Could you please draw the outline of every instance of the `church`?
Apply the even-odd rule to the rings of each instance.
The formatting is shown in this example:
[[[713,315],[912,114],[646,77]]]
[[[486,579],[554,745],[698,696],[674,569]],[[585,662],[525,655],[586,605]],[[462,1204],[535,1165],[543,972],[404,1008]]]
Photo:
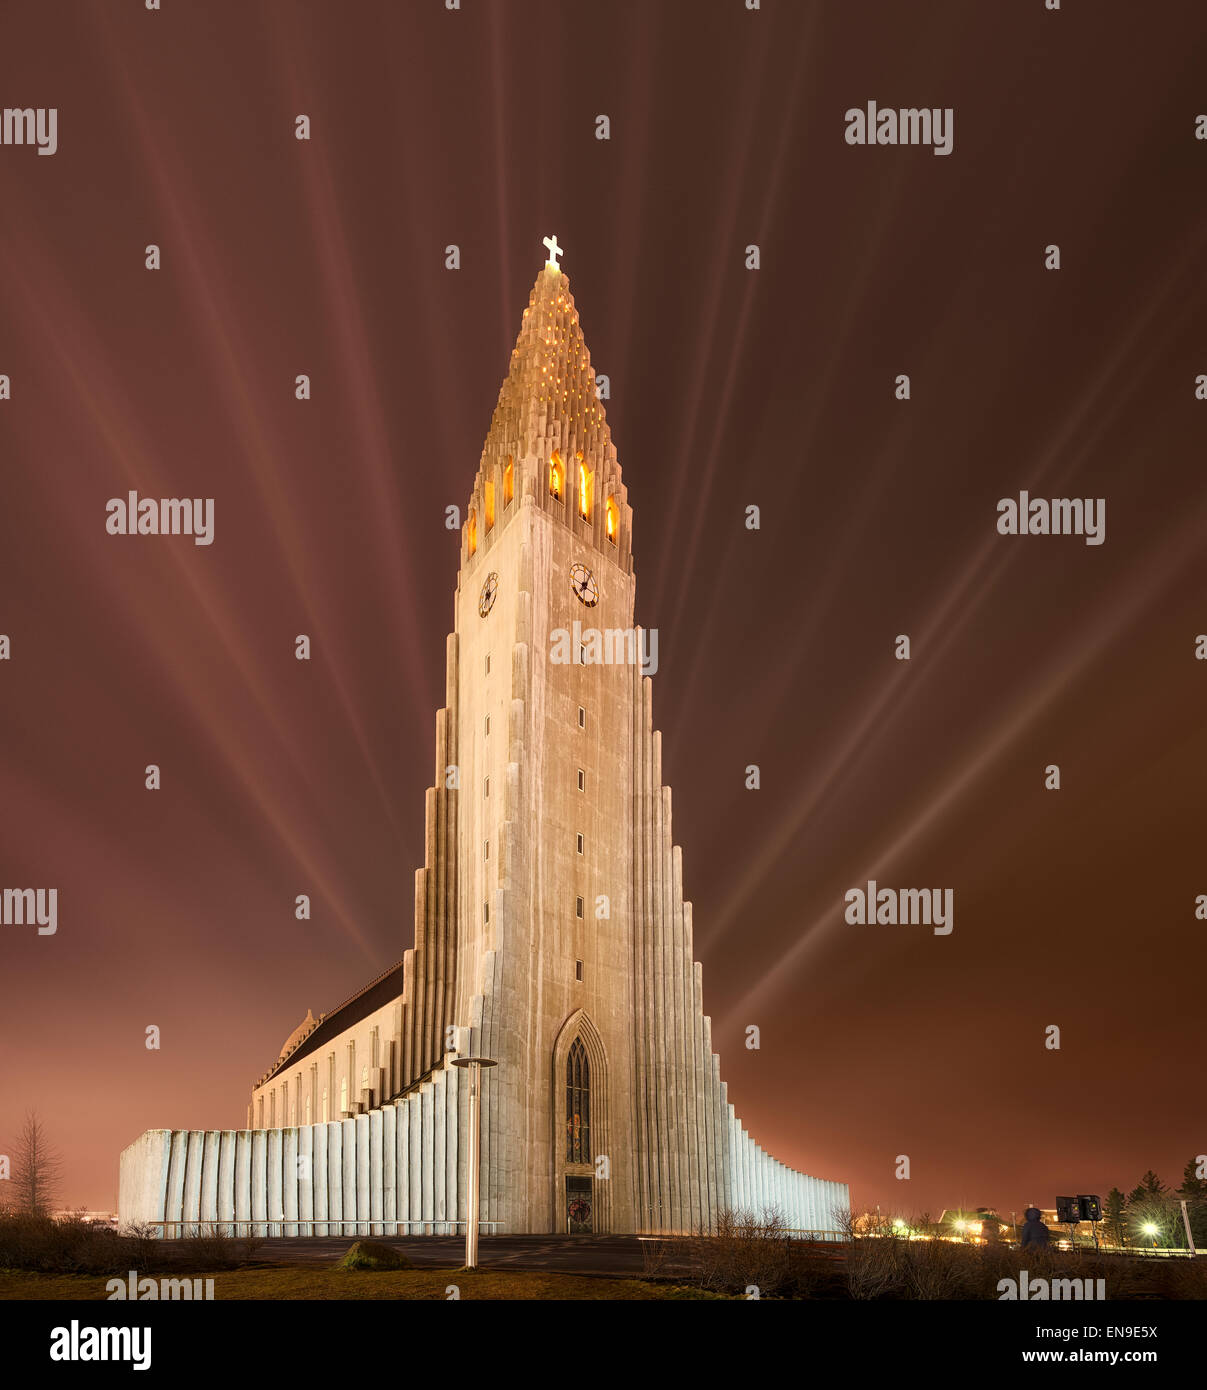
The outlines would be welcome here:
[[[724,1210],[776,1210],[795,1231],[833,1233],[850,1200],[846,1184],[805,1176],[765,1153],[737,1119],[714,1052],[671,812],[653,717],[648,635],[634,627],[632,512],[556,237],[530,294],[463,519],[453,632],[447,637],[445,706],[436,713],[433,784],[426,793],[424,866],[415,873],[414,946],[394,965],[332,1011],[304,1020],[251,1091],[246,1130],[149,1130],[121,1154],[119,1212],[123,1223],[239,1222],[276,1234],[420,1234],[465,1230],[468,1076],[455,1060],[483,1056],[496,1064],[481,1073],[481,1217],[484,1233],[707,1231]]]

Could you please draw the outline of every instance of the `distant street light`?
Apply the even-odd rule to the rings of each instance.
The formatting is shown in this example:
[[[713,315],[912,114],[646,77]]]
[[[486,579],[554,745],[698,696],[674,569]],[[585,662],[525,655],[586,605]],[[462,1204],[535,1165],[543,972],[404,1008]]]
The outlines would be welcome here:
[[[497,1060],[481,1057],[453,1058],[453,1066],[469,1069],[468,1126],[469,1130],[467,1172],[468,1190],[465,1268],[477,1269],[479,1211],[480,1207],[480,1136],[479,1113],[479,1084],[480,1068],[497,1066]]]

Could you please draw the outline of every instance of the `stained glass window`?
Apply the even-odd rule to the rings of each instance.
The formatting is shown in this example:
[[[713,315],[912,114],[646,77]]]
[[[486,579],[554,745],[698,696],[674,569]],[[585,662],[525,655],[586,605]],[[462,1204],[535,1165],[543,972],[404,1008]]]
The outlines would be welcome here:
[[[567,1139],[566,1160],[573,1163],[590,1163],[590,1091],[589,1062],[581,1039],[576,1039],[568,1053],[566,1075],[566,1119]]]

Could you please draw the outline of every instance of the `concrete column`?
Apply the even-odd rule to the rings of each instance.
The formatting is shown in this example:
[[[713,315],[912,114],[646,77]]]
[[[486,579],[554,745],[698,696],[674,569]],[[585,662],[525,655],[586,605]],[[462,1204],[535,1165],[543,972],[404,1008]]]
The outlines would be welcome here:
[[[359,1222],[367,1212],[367,1206],[361,1207],[362,1194],[358,1177],[358,1117],[351,1117],[340,1122],[343,1133],[343,1193],[345,1222]],[[344,1234],[358,1235],[363,1234],[359,1224],[344,1226]]]
[[[409,1102],[403,1101],[395,1104],[396,1166],[396,1216],[400,1223],[409,1220],[410,1214],[409,1106]],[[409,1228],[402,1224],[399,1229],[401,1234],[405,1234]]]
[[[216,1203],[217,1220],[221,1223],[229,1223],[235,1219],[235,1170],[236,1132],[227,1130],[220,1133]],[[235,1234],[234,1230],[224,1225],[223,1229],[229,1234]]]
[[[422,1217],[422,1140],[420,1095],[413,1091],[406,1102],[409,1113],[409,1206],[410,1234],[418,1234],[421,1228],[416,1224]]]
[[[299,1206],[299,1127],[292,1127],[282,1132],[282,1209],[286,1222],[283,1234],[294,1237],[299,1234],[297,1222]]]
[[[257,1130],[252,1133],[252,1141],[250,1163],[251,1193],[251,1219],[256,1223],[252,1229],[254,1235],[263,1236],[267,1233],[265,1226],[267,1187],[267,1174],[266,1155],[268,1130]]]
[[[438,1224],[436,1234],[447,1234],[444,1224],[447,1210],[445,1189],[446,1175],[446,1100],[444,1090],[444,1072],[436,1072],[432,1078],[433,1160],[432,1168],[433,1188],[433,1214]]]
[[[386,1225],[386,1234],[395,1235],[398,1212],[397,1199],[397,1126],[398,1112],[397,1107],[391,1104],[384,1107],[381,1113],[382,1123],[381,1143],[382,1161],[382,1218]]]
[[[299,1235],[314,1236],[314,1166],[315,1137],[319,1127],[312,1124],[301,1127],[298,1132],[298,1215],[300,1223]]]
[[[383,1188],[384,1152],[382,1114],[381,1109],[373,1109],[368,1116],[368,1167],[369,1209],[372,1235],[379,1236],[384,1233],[380,1224],[383,1220]]]
[[[244,1129],[235,1133],[235,1149],[233,1190],[234,1200],[234,1219],[238,1222],[247,1222],[253,1219],[251,1200],[253,1131]],[[238,1228],[241,1235],[247,1235],[250,1228],[245,1225]]]
[[[283,1234],[282,1219],[283,1213],[282,1172],[282,1130],[278,1128],[267,1131],[266,1164],[266,1217],[268,1224],[268,1235]]]
[[[199,1220],[210,1225],[217,1221],[218,1167],[221,1131],[203,1131],[201,1137],[199,1211]]]
[[[419,1095],[421,1115],[421,1156],[420,1174],[422,1187],[421,1204],[421,1217],[425,1223],[424,1234],[431,1234],[428,1224],[434,1220],[434,1188],[433,1177],[434,1155],[433,1090],[430,1082],[425,1082],[420,1089]]]
[[[327,1174],[328,1214],[330,1221],[337,1224],[329,1225],[329,1235],[342,1235],[346,1228],[341,1224],[345,1216],[344,1203],[344,1121],[332,1121],[327,1126]]]
[[[458,1181],[459,1141],[458,1107],[461,1070],[448,1067],[445,1073],[446,1079],[445,1089],[446,1093],[446,1166],[445,1189],[446,1213],[451,1222],[455,1222],[461,1217]],[[455,1234],[458,1228],[454,1225],[449,1230]]]

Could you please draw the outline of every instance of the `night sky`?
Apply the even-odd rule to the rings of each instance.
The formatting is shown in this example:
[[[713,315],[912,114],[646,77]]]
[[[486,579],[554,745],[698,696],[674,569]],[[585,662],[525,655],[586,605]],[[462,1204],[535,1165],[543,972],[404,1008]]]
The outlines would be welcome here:
[[[903,1214],[1132,1187],[1149,1166],[1176,1186],[1187,1158],[1207,1151],[1201,1031],[1203,1016],[1207,662],[1195,660],[1195,635],[1207,631],[1206,403],[1194,395],[1207,363],[1207,143],[1194,130],[1207,105],[1207,9],[1201,3],[1013,0],[765,0],[754,14],[739,0],[476,0],[285,4],[246,0],[36,4],[4,6],[0,106],[58,106],[58,153],[0,146],[0,403],[0,669],[0,886],[59,889],[58,934],[0,926],[0,1152],[34,1106],[66,1157],[65,1203],[115,1209],[118,1152],[147,1127],[242,1127],[249,1090],[306,1012],[330,1010],[407,949],[460,543],[443,510],[465,502],[546,236],[556,232],[596,369],[612,378],[607,411],[633,507],[638,622],[660,630],[654,700],[715,1043],[738,1115],[775,1156]],[[106,534],[105,501],[129,492],[215,498],[215,544]],[[867,883],[955,889],[954,932],[845,923],[843,893]],[[869,103],[954,109],[954,150],[847,145],[843,113]],[[1106,498],[1106,542],[997,534],[997,502],[1031,495]],[[294,660],[295,634],[311,635],[314,660]]]

